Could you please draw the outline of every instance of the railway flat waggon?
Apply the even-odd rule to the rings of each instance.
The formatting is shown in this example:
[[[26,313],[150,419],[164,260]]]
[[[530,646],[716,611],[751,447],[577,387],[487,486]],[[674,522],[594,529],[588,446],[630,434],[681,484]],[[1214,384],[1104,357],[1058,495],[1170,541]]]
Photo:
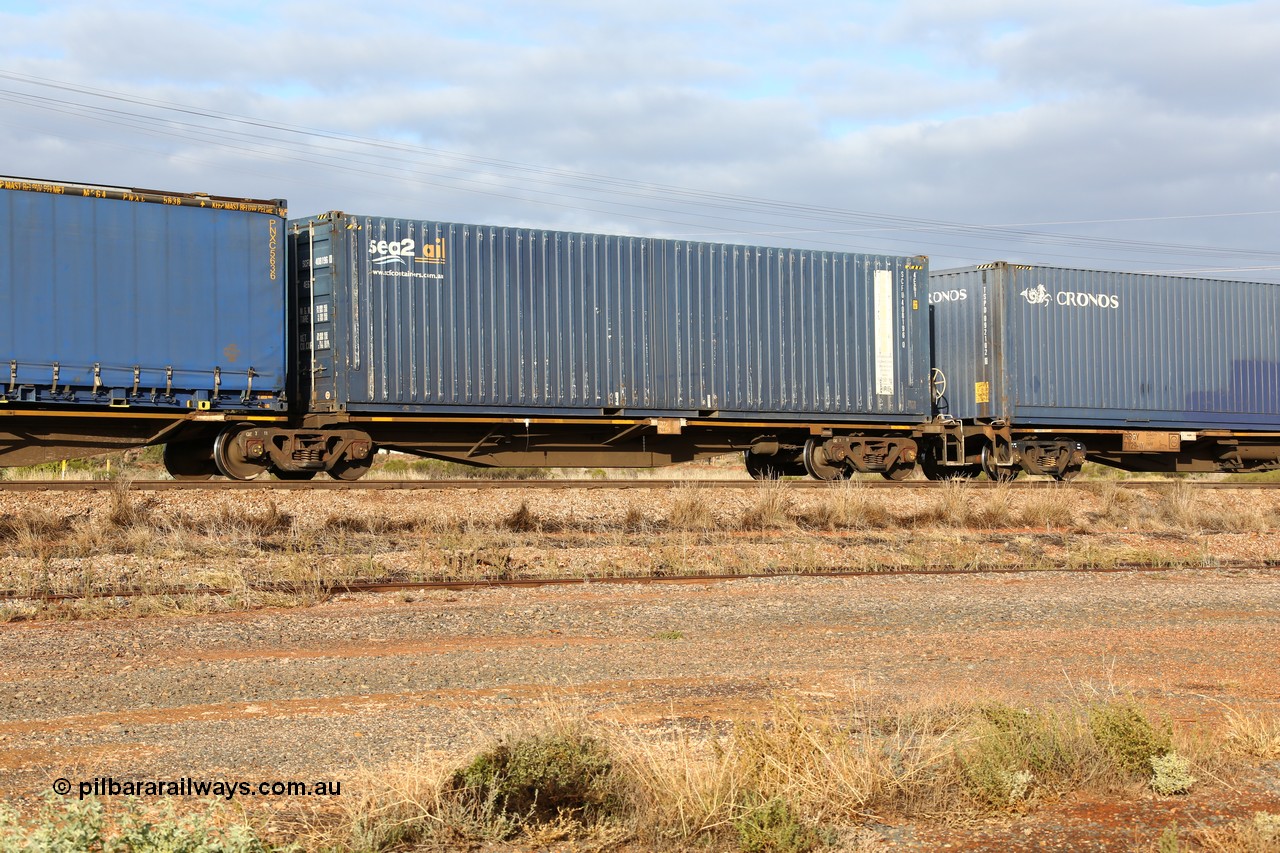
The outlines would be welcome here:
[[[352,442],[484,466],[654,466],[739,451],[757,477],[786,472],[833,478],[857,470],[901,477],[913,469],[917,448],[912,432],[929,417],[925,258],[839,253],[348,215],[335,212],[290,223],[297,387],[293,390],[307,429],[256,431],[278,455],[271,464],[279,471],[304,462],[308,443],[330,456],[326,435]],[[368,457],[339,463],[355,475]],[[309,464],[333,470],[323,457]]]
[[[930,273],[930,291],[937,440],[928,444],[921,460],[928,476],[971,475],[982,469],[995,478],[1009,478],[1021,471],[1067,478],[1076,474],[1085,458],[1133,471],[1247,471],[1280,468],[1280,285],[998,263]]]
[[[71,183],[0,177],[0,466],[24,465],[167,441],[167,460],[174,472],[216,473],[203,447],[212,444],[227,420],[273,422],[286,420],[285,203]]]

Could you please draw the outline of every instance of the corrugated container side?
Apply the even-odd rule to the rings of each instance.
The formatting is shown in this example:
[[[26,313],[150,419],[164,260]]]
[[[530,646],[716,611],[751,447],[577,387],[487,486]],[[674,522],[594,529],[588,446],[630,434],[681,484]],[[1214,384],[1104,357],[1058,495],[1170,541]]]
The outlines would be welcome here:
[[[17,402],[186,407],[205,400],[215,407],[246,409],[283,407],[278,397],[285,387],[284,299],[285,295],[284,221],[282,215],[203,207],[175,198],[172,203],[102,197],[62,185],[43,185],[43,191],[0,191],[0,393]]]
[[[631,413],[793,415],[918,421],[928,414],[924,259],[877,256],[337,215],[292,223],[301,276],[299,294],[315,293],[317,321],[302,342],[305,358],[336,366],[332,388],[322,377],[309,393],[315,409],[344,408],[354,411],[543,410],[577,414],[624,409]]]
[[[997,291],[994,281],[995,271],[972,269],[931,271],[929,278],[930,335],[936,412],[941,415],[964,419],[1003,417],[1006,409],[1003,403],[1003,373],[995,363],[1002,353],[993,323],[1000,306],[991,300]]]
[[[939,272],[931,275],[937,365],[947,374],[951,413],[958,417],[1010,417],[1022,422],[1086,423],[1168,427],[1273,428],[1280,424],[1280,286],[1272,284],[1000,264],[984,269]],[[968,293],[961,308],[937,301],[949,290]],[[972,392],[989,380],[991,405],[985,408]]]

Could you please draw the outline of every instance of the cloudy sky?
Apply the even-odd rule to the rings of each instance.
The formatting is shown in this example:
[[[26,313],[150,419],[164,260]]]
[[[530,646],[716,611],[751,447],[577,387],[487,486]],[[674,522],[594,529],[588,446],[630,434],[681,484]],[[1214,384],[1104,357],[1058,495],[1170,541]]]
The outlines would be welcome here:
[[[0,0],[0,173],[21,176],[286,200],[294,216],[336,209],[357,213],[931,256],[935,268],[1001,259],[1108,269],[1180,271],[1280,281],[1280,1],[1102,0],[928,0],[783,3],[721,0],[381,2],[183,2]]]

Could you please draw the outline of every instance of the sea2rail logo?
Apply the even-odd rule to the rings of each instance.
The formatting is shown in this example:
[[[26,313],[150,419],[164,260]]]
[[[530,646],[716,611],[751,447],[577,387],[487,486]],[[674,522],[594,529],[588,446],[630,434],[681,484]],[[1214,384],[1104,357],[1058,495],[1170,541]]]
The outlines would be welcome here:
[[[1110,310],[1118,310],[1120,306],[1119,296],[1114,294],[1102,294],[1074,291],[1059,291],[1052,293],[1041,283],[1035,287],[1023,289],[1020,294],[1029,305],[1038,306],[1054,305],[1084,309],[1095,308]]]
[[[406,238],[402,240],[370,240],[368,249],[372,264],[376,267],[383,268],[395,267],[399,265],[407,266],[407,259],[413,259],[416,247],[416,241],[411,238]]]
[[[368,251],[373,273],[393,277],[428,279],[444,279],[443,274],[438,272],[425,272],[419,265],[428,265],[437,267],[445,264],[447,260],[446,242],[444,238],[439,238],[422,247],[421,254],[417,254],[417,243],[412,237],[398,240],[369,240]]]

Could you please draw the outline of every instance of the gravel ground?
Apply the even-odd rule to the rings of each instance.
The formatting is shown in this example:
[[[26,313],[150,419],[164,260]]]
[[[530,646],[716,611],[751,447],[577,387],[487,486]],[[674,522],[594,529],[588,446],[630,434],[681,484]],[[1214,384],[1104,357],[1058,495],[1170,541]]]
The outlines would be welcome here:
[[[680,488],[655,492],[616,489],[519,491],[515,489],[382,492],[272,492],[0,493],[0,537],[11,544],[0,557],[0,575],[17,591],[77,592],[89,587],[185,583],[237,589],[251,579],[296,582],[350,578],[596,577],[849,568],[874,571],[887,567],[964,569],[1111,566],[1249,567],[1269,564],[1280,551],[1280,492],[1194,492],[1176,483],[1134,491],[1104,482],[1050,490],[875,490],[853,487],[822,490]],[[0,620],[33,615],[29,611],[0,604]]]
[[[845,707],[851,702],[928,703],[989,697],[1035,706],[1092,690],[1125,692],[1181,721],[1212,721],[1227,708],[1280,710],[1280,573],[1263,570],[1181,569],[1166,572],[1064,573],[745,580],[709,584],[580,586],[344,597],[309,608],[123,620],[18,623],[0,626],[0,791],[7,800],[26,800],[44,793],[56,778],[200,778],[338,780],[350,796],[360,768],[375,768],[429,753],[463,754],[495,733],[546,714],[549,706],[642,727],[705,726],[754,715],[778,694]],[[879,828],[886,841],[919,849],[1047,849],[1053,838],[1081,837],[1127,850],[1136,837],[1154,839],[1174,815],[1183,821],[1261,805],[1280,811],[1274,767],[1234,792],[1210,785],[1193,797],[1133,804],[1130,813],[1074,801],[1050,806],[1012,824],[945,831],[923,826]]]

